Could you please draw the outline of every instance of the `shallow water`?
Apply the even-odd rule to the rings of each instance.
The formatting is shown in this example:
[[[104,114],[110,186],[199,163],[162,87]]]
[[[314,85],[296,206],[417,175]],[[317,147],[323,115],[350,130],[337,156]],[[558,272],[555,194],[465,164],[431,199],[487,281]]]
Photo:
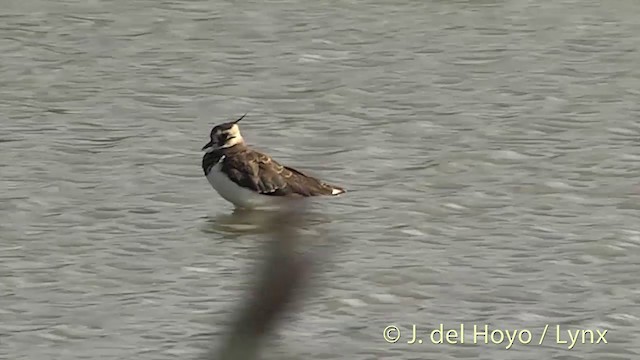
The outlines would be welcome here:
[[[249,112],[241,127],[247,141],[281,161],[348,188],[347,196],[315,202],[316,222],[308,232],[341,240],[341,249],[324,275],[323,287],[282,329],[266,353],[266,358],[395,359],[636,359],[640,353],[640,277],[640,144],[640,44],[637,1],[416,1],[308,1],[232,2],[180,1],[34,1],[10,2],[0,17],[0,304],[0,359],[149,359],[196,358],[223,329],[231,308],[244,293],[251,268],[263,242],[262,213],[238,214],[210,188],[200,169],[201,152],[211,126]],[[406,344],[411,323],[429,331],[443,322],[448,329],[465,323],[468,342],[476,325],[505,330],[528,329],[534,337],[531,344],[456,344]],[[608,329],[607,344],[558,344],[553,330],[558,323],[564,329]],[[404,337],[396,344],[385,343],[381,332],[389,324],[399,324]],[[537,344],[546,323],[551,327],[543,345]]]

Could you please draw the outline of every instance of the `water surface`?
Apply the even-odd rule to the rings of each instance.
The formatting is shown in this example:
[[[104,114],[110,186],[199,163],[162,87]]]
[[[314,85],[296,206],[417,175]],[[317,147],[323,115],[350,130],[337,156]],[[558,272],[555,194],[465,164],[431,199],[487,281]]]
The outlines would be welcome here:
[[[56,1],[29,1],[5,3],[0,33],[0,359],[152,359],[197,358],[224,329],[231,308],[243,294],[262,241],[261,214],[239,215],[211,189],[201,172],[201,152],[211,126],[249,112],[241,130],[250,144],[281,161],[348,188],[346,197],[315,202],[316,223],[307,232],[343,241],[321,289],[281,330],[267,351],[266,358],[352,359],[636,359],[640,353],[640,279],[640,145],[640,30],[638,1],[351,1]],[[527,329],[535,335],[532,345],[480,344],[449,345],[385,343],[382,328],[397,323],[406,334],[413,323],[422,328],[457,327],[464,321],[471,337],[473,324],[506,330]],[[578,344],[571,350],[550,337],[540,346],[536,343],[546,323],[573,329],[608,329],[607,344]]]

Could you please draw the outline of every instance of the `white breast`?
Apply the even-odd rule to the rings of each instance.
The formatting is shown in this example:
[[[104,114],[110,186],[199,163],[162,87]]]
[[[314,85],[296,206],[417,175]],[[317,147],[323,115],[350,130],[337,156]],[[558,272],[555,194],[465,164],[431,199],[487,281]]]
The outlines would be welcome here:
[[[268,205],[272,202],[269,196],[259,194],[238,185],[229,179],[221,170],[223,157],[216,165],[214,165],[206,177],[214,189],[226,200],[232,203],[237,207],[242,208],[251,208],[260,207]]]

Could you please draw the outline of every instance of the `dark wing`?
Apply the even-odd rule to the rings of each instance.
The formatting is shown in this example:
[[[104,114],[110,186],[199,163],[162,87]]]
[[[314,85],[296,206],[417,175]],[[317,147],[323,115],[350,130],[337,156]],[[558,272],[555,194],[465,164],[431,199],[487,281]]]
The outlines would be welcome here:
[[[222,170],[228,175],[231,180],[244,187],[248,188],[265,195],[280,196],[303,196],[332,195],[333,187],[290,167],[283,166],[268,156],[254,151],[249,151],[231,156],[227,156],[224,160]]]

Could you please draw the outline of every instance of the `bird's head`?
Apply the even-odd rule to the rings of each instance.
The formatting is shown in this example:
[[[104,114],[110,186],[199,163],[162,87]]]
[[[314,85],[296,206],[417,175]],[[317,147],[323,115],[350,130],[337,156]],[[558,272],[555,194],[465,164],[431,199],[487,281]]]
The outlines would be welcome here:
[[[217,150],[231,147],[244,142],[237,123],[242,120],[246,115],[246,114],[234,121],[221,124],[213,127],[210,133],[210,141],[201,150],[208,153]]]

